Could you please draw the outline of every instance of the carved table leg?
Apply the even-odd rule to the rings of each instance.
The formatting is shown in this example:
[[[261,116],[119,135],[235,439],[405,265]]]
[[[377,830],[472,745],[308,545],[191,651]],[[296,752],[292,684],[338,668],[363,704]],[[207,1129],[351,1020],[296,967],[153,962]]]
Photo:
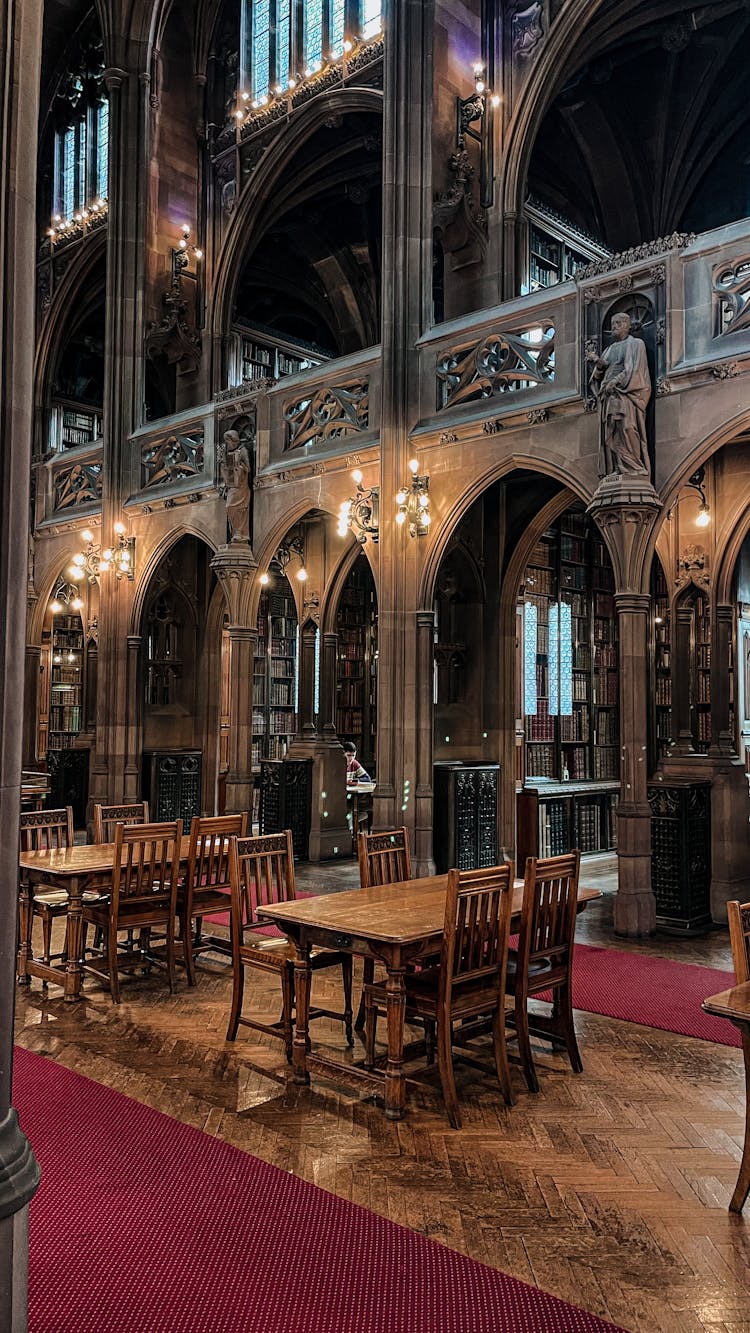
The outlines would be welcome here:
[[[31,953],[31,937],[33,917],[32,907],[33,901],[33,888],[24,876],[21,885],[19,904],[19,947],[17,965],[17,982],[22,985],[30,984],[30,976],[28,972],[27,963]]]
[[[400,959],[388,965],[386,992],[387,1037],[388,1051],[385,1079],[385,1113],[388,1120],[398,1120],[404,1117],[406,1102],[406,1093],[403,1063],[405,1009],[405,968]]]
[[[737,1213],[741,1212],[750,1192],[750,1028],[744,1025],[741,1028],[744,1063],[745,1067],[746,1098],[745,1111],[745,1131],[743,1153],[738,1178],[729,1208],[731,1212]]]
[[[80,997],[81,985],[80,959],[82,934],[81,897],[81,881],[77,876],[70,879],[66,942],[67,959],[64,982],[64,998],[67,1003],[75,1001]]]
[[[297,951],[294,974],[296,1022],[293,1046],[293,1067],[295,1084],[306,1085],[310,1082],[306,1059],[309,1042],[308,1035],[310,991],[311,984],[310,945],[303,940],[296,942]]]

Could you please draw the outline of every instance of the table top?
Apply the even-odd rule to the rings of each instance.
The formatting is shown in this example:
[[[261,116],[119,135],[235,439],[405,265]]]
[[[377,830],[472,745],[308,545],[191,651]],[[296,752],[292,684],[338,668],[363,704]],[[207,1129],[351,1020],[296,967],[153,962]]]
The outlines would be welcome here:
[[[366,782],[347,783],[346,788],[348,794],[352,794],[361,793],[370,794],[374,792],[376,784],[374,781],[364,781]]]
[[[741,1021],[750,1022],[750,982],[746,982],[726,991],[707,998],[702,1002],[702,1007],[705,1012],[718,1016]]]
[[[65,877],[76,875],[103,873],[111,870],[114,861],[115,843],[110,843],[78,845],[73,847],[21,852],[19,858],[20,869],[42,871],[47,875]],[[190,840],[188,835],[181,837],[180,852],[180,861],[188,861]]]
[[[396,943],[411,943],[432,935],[441,936],[443,932],[447,875],[438,875],[380,886],[318,896],[292,902],[263,907],[262,914],[282,926],[286,923],[302,924],[357,935],[361,938]],[[580,907],[602,895],[598,889],[579,887],[578,900]],[[520,914],[523,895],[523,879],[514,882],[513,916]]]

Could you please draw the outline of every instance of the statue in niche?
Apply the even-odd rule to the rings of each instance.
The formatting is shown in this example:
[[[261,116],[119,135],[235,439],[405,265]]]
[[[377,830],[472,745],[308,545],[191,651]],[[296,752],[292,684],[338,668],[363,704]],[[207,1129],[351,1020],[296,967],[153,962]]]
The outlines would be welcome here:
[[[648,452],[645,414],[652,390],[645,343],[631,334],[631,319],[625,312],[618,312],[613,316],[611,325],[614,340],[597,360],[591,378],[591,386],[600,406],[603,434],[599,458],[599,477],[626,474],[650,474],[650,461]]]
[[[225,432],[223,438],[224,443],[220,451],[220,469],[225,488],[225,498],[231,541],[247,543],[250,541],[250,482],[251,470],[249,456],[238,431],[231,429]]]

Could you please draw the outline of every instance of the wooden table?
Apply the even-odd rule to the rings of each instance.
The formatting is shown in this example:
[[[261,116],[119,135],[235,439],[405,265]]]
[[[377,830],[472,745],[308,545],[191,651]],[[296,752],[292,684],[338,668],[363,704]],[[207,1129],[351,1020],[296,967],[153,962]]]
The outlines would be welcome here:
[[[38,779],[28,775],[23,775],[21,786],[21,805],[30,806],[34,811],[39,811],[43,808],[43,804],[50,792],[49,781],[45,774],[40,774]]]
[[[293,1047],[294,1082],[308,1085],[310,1069],[337,1073],[368,1087],[369,1091],[383,1093],[383,1077],[378,1072],[308,1054],[308,1025],[311,974],[309,953],[314,945],[376,958],[386,964],[387,1058],[384,1080],[386,1118],[398,1121],[405,1114],[406,1091],[403,1067],[405,1006],[405,975],[407,966],[424,955],[439,952],[443,934],[447,875],[431,877],[316,897],[262,908],[262,915],[272,921],[294,941],[297,952],[295,968],[296,1026]],[[518,879],[514,886],[512,932],[519,929],[524,882]],[[579,888],[578,911],[602,895],[597,889]]]
[[[373,807],[372,796],[376,785],[374,781],[347,784],[346,790],[347,798],[351,800],[352,835],[353,848],[356,853],[357,846],[357,837],[360,825],[360,812],[365,811],[367,819],[367,829],[369,833],[372,823],[372,811]]]
[[[72,1002],[80,998],[81,982],[80,958],[82,935],[81,907],[83,891],[105,888],[111,884],[115,844],[108,843],[20,853],[19,863],[21,874],[27,877],[31,899],[36,885],[66,890],[68,898],[66,948],[67,961],[62,965],[46,964],[28,952],[25,940],[21,940],[18,957],[17,978],[19,984],[26,984],[34,976],[63,986],[65,1002]],[[188,836],[182,836],[180,848],[180,865],[187,865],[190,841]]]
[[[745,982],[729,990],[703,1000],[702,1008],[706,1013],[730,1020],[741,1033],[745,1072],[746,1094],[744,1148],[737,1182],[728,1210],[740,1213],[750,1192],[750,982]]]

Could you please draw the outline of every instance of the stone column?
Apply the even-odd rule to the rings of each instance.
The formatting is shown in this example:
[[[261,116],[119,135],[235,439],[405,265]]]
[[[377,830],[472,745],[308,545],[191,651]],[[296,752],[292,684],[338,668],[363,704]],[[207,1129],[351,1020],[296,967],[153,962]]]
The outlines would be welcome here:
[[[616,934],[634,937],[652,934],[655,928],[655,900],[651,885],[651,820],[647,794],[648,765],[647,754],[647,727],[648,701],[645,687],[646,675],[648,623],[650,604],[646,558],[649,539],[662,505],[648,480],[608,477],[601,483],[588,509],[601,529],[614,565],[619,637],[619,719],[621,758],[621,789],[617,817],[618,847],[618,889],[613,920]]]
[[[433,698],[434,644],[434,613],[430,608],[417,611],[417,653],[416,766],[414,868],[415,875],[427,875],[436,873],[433,855]]]
[[[381,406],[381,505],[378,595],[379,617],[378,750],[375,822],[378,827],[404,823],[413,831],[417,817],[414,800],[404,801],[405,793],[417,791],[417,666],[414,641],[420,566],[429,537],[412,539],[395,521],[394,497],[407,478],[411,452],[410,433],[420,416],[420,395],[418,338],[430,324],[432,305],[432,202],[431,145],[434,15],[434,0],[387,0],[385,5],[383,214]],[[431,823],[431,794],[422,769],[419,820],[425,830]]]
[[[28,1204],[39,1184],[40,1171],[11,1103],[15,982],[15,945],[18,921],[18,853],[27,599],[28,531],[35,333],[36,155],[43,8],[40,0],[7,0],[0,11],[0,39],[4,76],[0,88],[0,276],[0,503],[0,596],[4,612],[0,647],[0,815],[0,1001],[0,1333],[23,1333],[27,1325]]]
[[[226,785],[226,813],[252,811],[254,778],[252,772],[252,705],[254,657],[257,644],[257,626],[251,623],[251,605],[257,562],[249,544],[237,542],[220,547],[211,561],[211,568],[215,572],[223,590],[229,614],[229,673],[230,681],[228,770]]]
[[[23,760],[24,767],[34,768],[37,761],[37,736],[39,721],[39,693],[41,666],[41,646],[27,643],[25,649],[25,664],[23,740],[24,747]]]
[[[299,710],[295,740],[314,744],[317,739],[314,708],[315,700],[316,646],[318,627],[314,619],[308,619],[300,627],[299,695]]]
[[[329,744],[339,745],[336,727],[336,706],[337,664],[339,639],[337,633],[327,632],[322,635],[320,675],[320,712],[321,736]]]
[[[690,701],[690,665],[691,657],[690,644],[692,629],[692,609],[683,602],[675,607],[673,619],[672,677],[673,731],[675,743],[671,750],[670,758],[677,756],[686,756],[695,753],[694,747]]]
[[[140,798],[142,781],[142,700],[139,695],[142,682],[140,668],[140,660],[142,641],[141,635],[128,635],[127,640],[127,723],[125,777],[125,802],[134,802]]]

